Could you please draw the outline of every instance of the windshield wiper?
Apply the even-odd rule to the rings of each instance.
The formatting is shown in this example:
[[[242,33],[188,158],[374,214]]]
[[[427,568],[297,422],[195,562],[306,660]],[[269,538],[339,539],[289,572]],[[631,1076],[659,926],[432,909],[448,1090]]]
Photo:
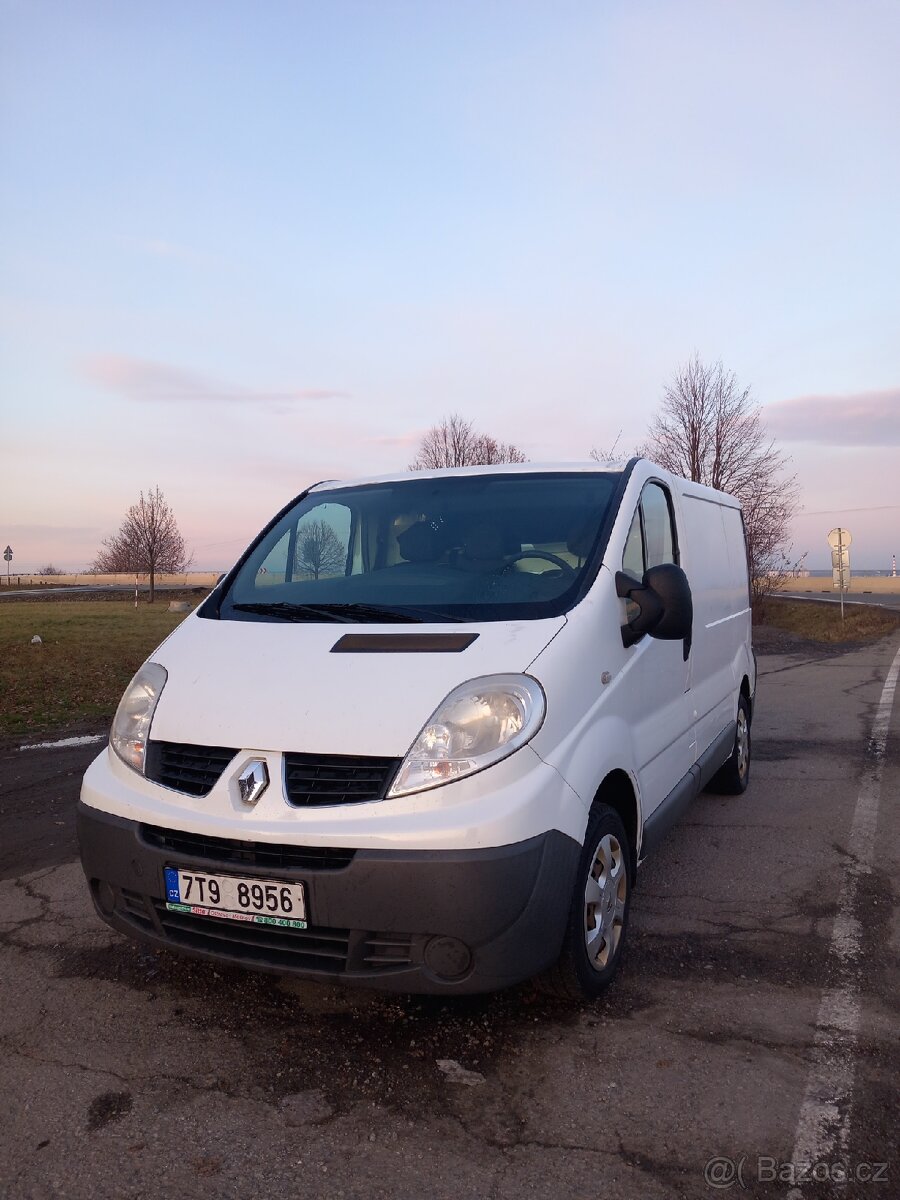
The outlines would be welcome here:
[[[353,619],[331,611],[326,607],[285,602],[260,602],[258,603],[233,603],[232,608],[238,611],[280,617],[287,621],[302,622],[324,617],[335,622],[350,623]]]
[[[425,619],[416,608],[382,606],[359,602],[360,603],[333,603],[321,605],[323,610],[338,615],[340,619],[351,621],[397,623],[421,623]]]
[[[396,607],[382,606],[364,603],[324,603],[320,605],[298,604],[287,602],[266,602],[262,603],[236,603],[231,606],[236,610],[280,617],[287,621],[299,621],[314,620],[320,617],[343,623],[381,622],[396,623],[458,622],[460,618],[431,609],[405,606]]]
[[[338,611],[349,614],[352,618],[369,619],[374,622],[382,620],[386,623],[399,622],[438,623],[448,622],[459,623],[464,619],[438,610],[417,606],[383,606],[359,602],[328,604],[321,606],[329,611]]]

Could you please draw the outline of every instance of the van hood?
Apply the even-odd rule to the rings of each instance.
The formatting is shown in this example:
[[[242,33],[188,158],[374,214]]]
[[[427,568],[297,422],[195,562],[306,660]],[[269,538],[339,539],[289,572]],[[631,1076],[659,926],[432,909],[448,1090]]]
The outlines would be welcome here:
[[[213,620],[191,615],[151,656],[168,674],[152,723],[151,739],[248,750],[402,757],[439,703],[457,685],[482,675],[524,672],[566,622],[563,616],[537,621],[447,625],[326,624]],[[432,649],[334,652],[334,645],[347,634],[390,636],[390,645],[398,645],[401,638],[422,639],[422,635],[477,635],[465,649],[454,651]]]

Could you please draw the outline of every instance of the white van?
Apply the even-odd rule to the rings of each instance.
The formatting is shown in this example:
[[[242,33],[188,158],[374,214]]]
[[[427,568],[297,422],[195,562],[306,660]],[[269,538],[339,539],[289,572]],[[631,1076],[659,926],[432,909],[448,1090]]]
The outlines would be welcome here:
[[[744,529],[738,501],[636,458],[624,465],[490,466],[316,484],[278,514],[211,594],[140,668],[117,709],[108,747],[86,771],[77,818],[82,860],[97,911],[114,929],[161,946],[280,972],[412,992],[458,993],[494,990],[539,974],[564,993],[596,995],[612,980],[621,955],[637,866],[702,786],[740,793],[747,787],[755,675]]]

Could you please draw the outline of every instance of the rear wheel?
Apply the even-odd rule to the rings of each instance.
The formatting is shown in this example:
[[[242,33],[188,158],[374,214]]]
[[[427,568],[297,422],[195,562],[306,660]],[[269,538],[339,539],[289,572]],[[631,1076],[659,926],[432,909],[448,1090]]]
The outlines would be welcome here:
[[[609,986],[619,966],[627,927],[633,880],[633,856],[619,815],[609,806],[597,803],[592,809],[578,869],[562,953],[557,963],[538,980],[542,990],[566,999],[596,998]]]
[[[731,755],[710,782],[709,790],[723,794],[740,794],[746,791],[750,776],[751,747],[750,716],[749,703],[742,693],[739,699],[736,723],[735,741]]]

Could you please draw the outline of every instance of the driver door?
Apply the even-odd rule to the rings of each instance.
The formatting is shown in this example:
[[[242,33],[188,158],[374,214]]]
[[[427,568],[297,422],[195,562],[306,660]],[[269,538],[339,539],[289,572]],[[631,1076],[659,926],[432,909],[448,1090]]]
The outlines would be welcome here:
[[[658,640],[646,635],[625,651],[628,686],[622,690],[625,715],[632,730],[645,821],[689,771],[696,758],[696,740],[690,684],[690,654],[685,657],[684,642]],[[648,482],[644,487],[632,520],[623,555],[622,569],[640,580],[648,568],[664,563],[679,563],[678,534],[671,497],[667,488],[656,482]],[[627,609],[635,603],[626,599],[626,619],[633,614]]]

